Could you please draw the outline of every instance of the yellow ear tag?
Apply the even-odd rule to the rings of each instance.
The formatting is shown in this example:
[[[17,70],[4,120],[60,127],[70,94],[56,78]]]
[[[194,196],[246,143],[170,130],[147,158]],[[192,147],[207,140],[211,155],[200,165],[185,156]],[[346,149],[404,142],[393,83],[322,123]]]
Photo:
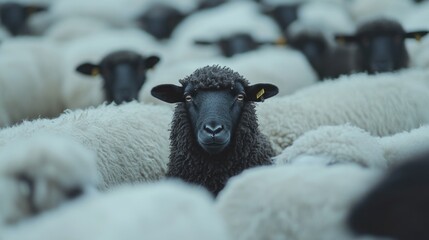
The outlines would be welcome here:
[[[342,37],[340,37],[336,39],[336,42],[341,45],[344,45],[345,41],[346,40]]]
[[[422,37],[420,34],[416,34],[415,36],[415,40],[418,42],[420,42]]]
[[[265,92],[266,91],[262,88],[256,95],[256,99],[258,99],[262,97]]]
[[[93,70],[92,68],[91,75],[91,76],[95,76],[94,77],[98,75],[99,75],[99,69],[98,68],[94,68]]]
[[[275,43],[277,45],[281,45],[282,46],[287,44],[287,39],[282,37],[282,38],[277,39]]]

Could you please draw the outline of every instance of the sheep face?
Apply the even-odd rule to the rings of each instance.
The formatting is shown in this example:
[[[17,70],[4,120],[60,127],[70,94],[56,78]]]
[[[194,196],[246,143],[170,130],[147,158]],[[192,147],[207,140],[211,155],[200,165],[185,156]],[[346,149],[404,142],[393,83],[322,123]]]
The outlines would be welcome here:
[[[96,76],[100,74],[104,81],[104,88],[107,101],[119,104],[123,102],[129,102],[138,99],[138,93],[146,80],[146,74],[147,70],[152,68],[160,61],[159,57],[155,56],[144,57],[137,53],[129,51],[116,51],[104,57],[99,64],[87,63],[83,63],[76,68],[77,71],[86,75]]]
[[[415,159],[407,159],[404,164],[398,166],[387,174],[384,179],[380,182],[363,198],[352,208],[348,218],[348,224],[353,231],[360,235],[368,235],[388,237],[392,239],[404,240],[405,239],[429,239],[429,233],[427,226],[429,215],[429,154],[419,156]]]
[[[157,98],[170,103],[181,102],[185,104],[189,119],[193,128],[193,133],[196,140],[201,148],[210,154],[220,154],[229,147],[232,141],[234,133],[240,118],[243,107],[250,101],[261,101],[266,98],[276,95],[279,89],[275,86],[270,84],[257,84],[250,86],[246,86],[237,81],[230,88],[208,89],[197,89],[190,83],[181,87],[169,84],[160,85],[152,89],[152,95]]]
[[[361,56],[360,57],[360,64],[363,70],[372,74],[376,73],[393,71],[408,67],[408,63],[409,59],[407,51],[405,47],[405,38],[413,38],[419,40],[420,38],[428,33],[427,31],[405,32],[401,25],[395,21],[383,19],[379,19],[366,23],[359,27],[355,36],[347,36],[337,35],[336,40],[340,42],[355,43],[359,46]]]
[[[138,18],[137,21],[138,25],[145,31],[152,35],[156,38],[160,40],[169,38],[177,25],[187,16],[178,10],[170,6],[160,4],[156,4],[151,7]]]
[[[290,24],[295,21],[298,17],[298,11],[299,5],[297,4],[286,4],[282,5],[279,5],[275,7],[272,7],[264,6],[262,12],[267,15],[273,18],[274,22],[275,21],[282,31],[286,31]]]
[[[3,26],[14,36],[22,34],[26,31],[26,27],[27,19],[33,14],[47,10],[47,8],[42,6],[36,6],[30,5],[26,6],[18,3],[5,3],[0,5],[0,19]]]
[[[224,57],[231,57],[238,54],[250,51],[256,49],[264,43],[257,42],[250,34],[244,33],[238,33],[227,37],[224,37],[214,41],[198,40],[195,41],[195,44],[200,45],[217,45],[220,49]]]

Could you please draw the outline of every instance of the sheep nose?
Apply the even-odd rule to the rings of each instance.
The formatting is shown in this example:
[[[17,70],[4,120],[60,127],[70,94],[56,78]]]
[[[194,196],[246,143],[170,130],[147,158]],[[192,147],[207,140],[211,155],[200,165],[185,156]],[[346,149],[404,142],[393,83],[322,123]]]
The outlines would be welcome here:
[[[207,124],[203,126],[204,131],[205,131],[210,135],[214,137],[223,131],[224,127],[222,125],[216,124]]]

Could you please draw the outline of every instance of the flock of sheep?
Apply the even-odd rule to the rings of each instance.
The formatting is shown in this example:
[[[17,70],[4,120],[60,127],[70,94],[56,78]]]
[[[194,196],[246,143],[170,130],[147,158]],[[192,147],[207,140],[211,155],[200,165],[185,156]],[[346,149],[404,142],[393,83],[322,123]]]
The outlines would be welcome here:
[[[91,240],[145,239],[288,240],[402,240],[429,239],[428,222],[429,212],[429,69],[429,2],[409,0],[102,0],[0,0],[0,193],[0,240],[50,239]]]

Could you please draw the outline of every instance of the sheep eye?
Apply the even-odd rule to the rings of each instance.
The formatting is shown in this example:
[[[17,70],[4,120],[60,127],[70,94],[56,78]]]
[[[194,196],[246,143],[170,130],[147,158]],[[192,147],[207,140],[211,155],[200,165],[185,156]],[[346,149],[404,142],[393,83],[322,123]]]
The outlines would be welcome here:
[[[185,98],[186,101],[188,102],[192,101],[192,96],[190,95],[186,95]]]
[[[244,99],[244,95],[242,94],[238,94],[237,97],[238,102],[239,101],[243,101]]]

